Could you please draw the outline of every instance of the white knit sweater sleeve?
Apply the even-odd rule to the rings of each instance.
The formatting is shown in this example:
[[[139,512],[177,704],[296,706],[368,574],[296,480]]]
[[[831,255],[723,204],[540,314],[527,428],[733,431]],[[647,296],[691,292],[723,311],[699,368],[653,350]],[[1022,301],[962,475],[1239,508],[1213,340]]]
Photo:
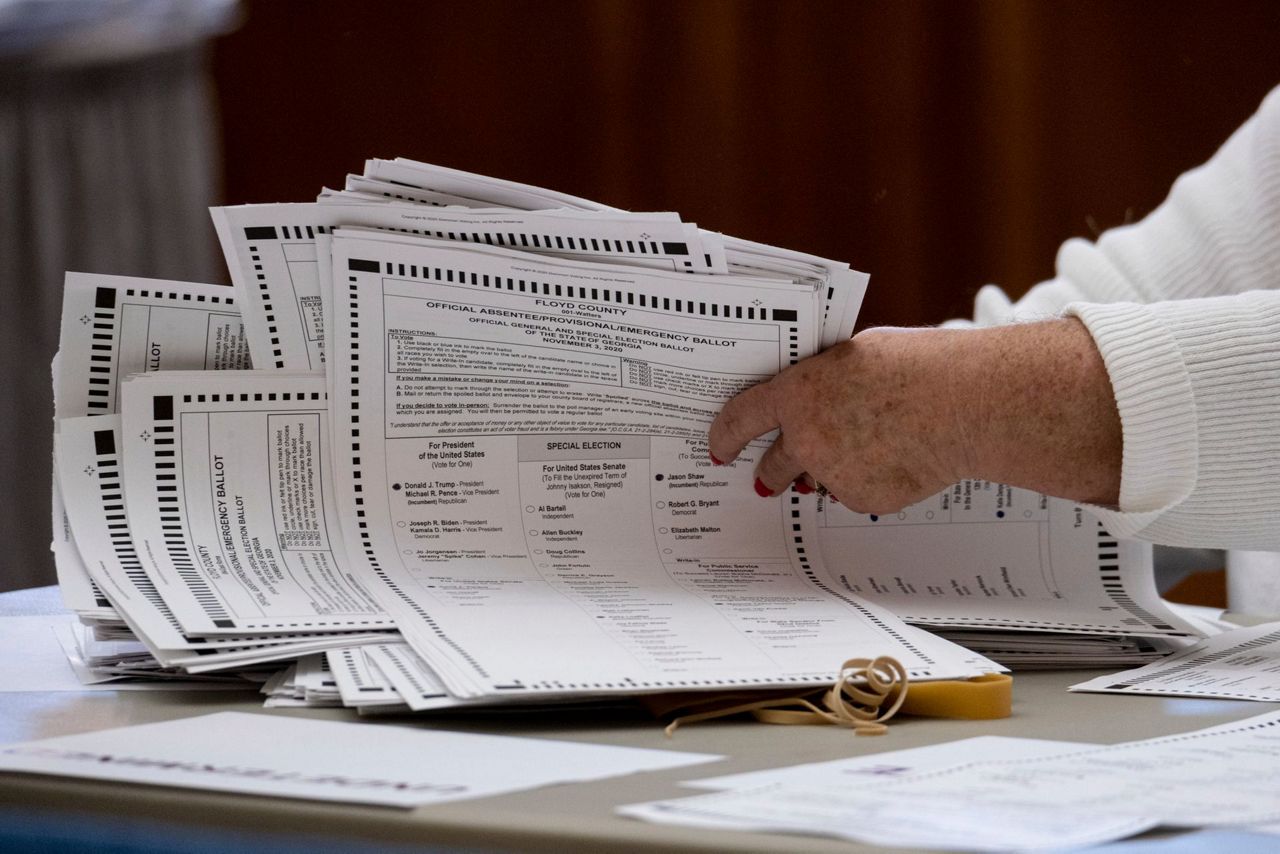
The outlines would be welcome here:
[[[1280,92],[1278,88],[1207,164],[1179,177],[1166,201],[1140,223],[1108,231],[1094,244],[1079,239],[1066,242],[1058,254],[1056,279],[1037,286],[1013,306],[997,288],[984,288],[977,300],[975,320],[980,324],[1066,315],[1079,317],[1090,331],[1104,359],[1113,387],[1123,427],[1123,462],[1119,508],[1093,508],[1112,533],[1175,545],[1280,550]]]

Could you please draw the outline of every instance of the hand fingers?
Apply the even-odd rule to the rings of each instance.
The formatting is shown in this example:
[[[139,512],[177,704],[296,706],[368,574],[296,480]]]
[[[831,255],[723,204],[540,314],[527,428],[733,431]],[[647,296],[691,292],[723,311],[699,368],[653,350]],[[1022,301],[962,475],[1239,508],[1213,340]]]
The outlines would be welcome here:
[[[776,495],[783,491],[804,472],[804,467],[792,458],[787,449],[785,435],[780,435],[761,458],[756,468],[756,491],[762,495]]]
[[[779,422],[772,403],[772,390],[770,382],[765,382],[743,391],[726,403],[712,424],[709,433],[710,453],[714,462],[725,463],[732,461],[751,440],[778,427]]]

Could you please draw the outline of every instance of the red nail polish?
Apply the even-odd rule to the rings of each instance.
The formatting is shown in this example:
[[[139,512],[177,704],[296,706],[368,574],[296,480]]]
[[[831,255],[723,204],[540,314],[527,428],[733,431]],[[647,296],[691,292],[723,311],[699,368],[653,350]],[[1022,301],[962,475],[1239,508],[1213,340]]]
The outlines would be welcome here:
[[[756,478],[754,484],[754,488],[757,494],[763,497],[773,497],[773,492],[758,478]]]
[[[795,490],[801,494],[810,494],[815,491],[806,481],[802,479],[795,480]]]
[[[833,503],[840,503],[839,499],[834,495],[829,494],[828,497]]]
[[[708,453],[708,455],[713,464],[719,466],[725,463],[719,459],[713,454]]]

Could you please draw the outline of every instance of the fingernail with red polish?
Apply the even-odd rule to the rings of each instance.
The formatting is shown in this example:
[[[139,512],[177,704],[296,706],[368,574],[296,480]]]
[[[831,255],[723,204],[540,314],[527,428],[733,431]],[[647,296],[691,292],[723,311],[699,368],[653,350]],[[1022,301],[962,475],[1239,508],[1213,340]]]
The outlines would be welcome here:
[[[795,490],[801,494],[811,494],[815,490],[803,479],[797,479],[795,482]]]
[[[762,497],[773,497],[773,492],[758,478],[756,478],[754,484],[754,488],[757,494]]]
[[[713,464],[719,466],[725,463],[719,459],[713,454],[708,453],[708,455]]]

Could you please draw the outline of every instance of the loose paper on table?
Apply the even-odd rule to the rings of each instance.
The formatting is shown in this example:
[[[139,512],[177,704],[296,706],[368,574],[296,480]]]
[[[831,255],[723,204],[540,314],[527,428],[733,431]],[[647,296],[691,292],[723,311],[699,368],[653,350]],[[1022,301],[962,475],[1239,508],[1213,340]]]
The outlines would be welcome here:
[[[1070,687],[1071,691],[1125,694],[1144,694],[1280,702],[1280,623],[1267,623],[1256,626],[1236,629],[1207,639],[1166,659],[1136,669],[1104,675]]]
[[[1055,849],[1118,839],[1156,826],[1189,827],[1265,824],[1280,821],[1280,712],[1184,734],[1080,750],[1041,758],[989,759],[877,782],[874,786],[809,787],[792,781],[745,790],[737,789],[689,798],[623,807],[622,813],[647,820],[707,826],[815,833],[884,844],[992,851]]]
[[[495,736],[229,712],[0,746],[0,770],[246,793],[265,796],[386,805],[405,808],[499,794],[553,784],[579,782],[709,762],[721,756],[538,739]]]

